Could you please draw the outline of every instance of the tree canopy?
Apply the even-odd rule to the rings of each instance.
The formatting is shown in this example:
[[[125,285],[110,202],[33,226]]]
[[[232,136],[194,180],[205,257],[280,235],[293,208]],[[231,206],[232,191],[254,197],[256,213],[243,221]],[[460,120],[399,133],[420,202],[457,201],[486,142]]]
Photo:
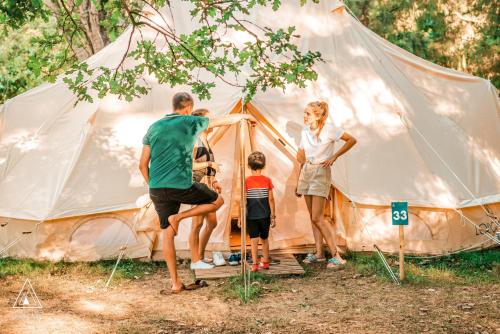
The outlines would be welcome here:
[[[278,0],[175,0],[191,3],[192,9],[189,15],[200,24],[191,35],[179,35],[151,18],[161,8],[170,8],[168,0],[0,0],[0,24],[3,33],[0,37],[0,103],[46,80],[52,81],[58,75],[67,71],[72,74],[65,79],[70,88],[84,100],[92,100],[88,87],[102,96],[111,93],[129,100],[147,91],[137,79],[146,73],[153,75],[161,82],[171,85],[188,84],[200,98],[209,98],[213,80],[203,81],[196,74],[200,71],[206,71],[225,80],[229,77],[236,77],[245,66],[252,71],[247,82],[230,81],[229,84],[239,85],[249,98],[258,90],[294,84],[301,86],[317,77],[313,69],[314,62],[321,61],[321,55],[313,50],[301,52],[294,46],[301,34],[292,27],[281,30],[273,30],[255,25],[249,18],[251,11],[267,6],[279,11],[282,3]],[[499,8],[493,0],[344,0],[363,24],[391,42],[423,58],[435,63],[489,79],[496,87],[500,87],[500,43]],[[150,41],[142,40],[124,56],[136,59],[138,64],[131,68],[89,68],[83,61],[117,38],[129,25],[132,32],[147,28],[153,29],[168,42],[168,50],[160,52]],[[237,46],[220,37],[220,30],[243,31],[255,37],[255,41]],[[275,61],[274,54],[282,54],[281,61]],[[308,0],[293,0],[304,3]]]
[[[147,92],[147,88],[138,80],[146,74],[154,76],[160,82],[173,86],[186,84],[202,99],[210,97],[210,90],[215,85],[213,80],[201,80],[198,74],[200,70],[206,71],[229,84],[239,86],[249,99],[258,89],[265,90],[270,87],[284,88],[288,83],[303,87],[308,80],[315,80],[317,75],[311,66],[322,57],[318,52],[311,51],[301,52],[294,43],[299,38],[294,27],[273,30],[256,24],[249,19],[251,11],[267,5],[278,11],[281,4],[280,0],[183,0],[191,4],[189,15],[200,24],[189,34],[180,34],[170,25],[166,14],[159,11],[163,7],[172,15],[171,3],[166,0],[58,0],[49,1],[23,0],[19,1],[3,0],[0,4],[0,21],[7,33],[36,20],[49,21],[53,16],[56,26],[54,30],[42,29],[31,41],[35,47],[28,57],[27,66],[36,77],[42,75],[51,80],[64,69],[68,75],[64,80],[81,100],[93,101],[91,90],[97,91],[99,98],[109,94],[115,94],[128,100]],[[130,26],[128,47],[119,65],[114,68],[101,67],[91,68],[82,60],[97,52],[123,32],[126,26]],[[142,39],[132,46],[132,35],[145,29],[153,29],[168,47],[161,50],[150,40]],[[243,31],[253,37],[241,46],[223,36],[227,32]],[[227,78],[237,76],[245,68],[251,70],[243,83]],[[127,57],[136,60],[135,65],[126,69],[123,65]]]

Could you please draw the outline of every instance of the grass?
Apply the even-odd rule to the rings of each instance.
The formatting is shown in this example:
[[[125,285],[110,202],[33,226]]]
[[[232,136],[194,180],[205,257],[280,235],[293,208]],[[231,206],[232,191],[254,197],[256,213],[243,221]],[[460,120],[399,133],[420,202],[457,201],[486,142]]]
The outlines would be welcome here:
[[[491,250],[461,253],[435,258],[429,258],[407,257],[405,260],[405,274],[406,278],[404,283],[417,285],[426,284],[446,284],[450,283],[461,284],[496,284],[500,283],[500,250],[496,249]],[[357,273],[367,276],[374,275],[384,280],[390,280],[388,273],[377,254],[375,253],[369,255],[358,253],[349,253],[347,256],[348,266],[352,267]],[[385,255],[387,260],[396,274],[398,269],[396,256]]]
[[[240,299],[242,303],[247,303],[256,301],[262,294],[264,290],[264,285],[273,283],[275,281],[272,277],[258,273],[250,273],[250,279],[247,293],[245,293],[244,283],[244,279],[242,275],[234,276],[229,279],[229,284],[226,285],[224,290],[226,295],[230,298],[235,298]]]
[[[468,252],[434,258],[406,257],[405,264],[406,284],[420,285],[437,284],[500,284],[500,249],[493,249],[484,251]],[[46,274],[55,276],[70,275],[76,275],[93,279],[98,278],[107,279],[111,273],[115,264],[115,260],[100,261],[91,263],[81,262],[68,263],[60,262],[37,261],[29,259],[22,259],[2,258],[0,262],[0,279],[14,275],[20,275],[24,276]],[[247,295],[244,289],[242,276],[232,277],[226,287],[226,292],[229,297],[240,299],[244,304],[259,298],[263,291],[263,285],[273,283],[273,279],[259,273],[252,273],[250,286]],[[388,274],[377,254],[355,253],[349,253],[345,256],[348,261],[348,267],[365,276],[376,275],[380,280],[391,281]],[[154,273],[160,270],[165,270],[165,262],[143,262],[135,260],[125,259],[120,262],[113,280],[133,279],[143,277],[146,272]],[[386,257],[393,270],[397,273],[397,257],[388,255]],[[315,270],[309,266],[305,266],[305,279],[314,276]],[[277,288],[271,284],[270,289]]]
[[[20,259],[4,258],[0,260],[0,279],[8,276],[17,275],[25,276],[30,275],[49,274],[55,276],[60,276],[68,274],[72,274],[81,275],[94,278],[97,277],[107,278],[111,273],[117,260],[109,260],[93,262],[60,262],[38,261],[27,259]],[[145,275],[146,272],[153,273],[160,269],[166,268],[164,262],[144,262],[128,259],[123,259],[120,263],[115,273],[114,280],[139,278]]]

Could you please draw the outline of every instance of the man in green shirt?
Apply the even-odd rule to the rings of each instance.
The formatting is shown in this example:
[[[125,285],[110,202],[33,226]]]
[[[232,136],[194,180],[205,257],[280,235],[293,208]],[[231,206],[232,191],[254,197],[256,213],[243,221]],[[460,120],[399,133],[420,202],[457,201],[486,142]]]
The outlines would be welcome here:
[[[187,93],[176,93],[173,98],[173,108],[174,112],[157,121],[150,126],[143,140],[143,147],[139,167],[144,178],[149,185],[149,192],[160,220],[160,226],[163,230],[163,254],[169,270],[172,282],[172,292],[180,292],[184,287],[178,277],[176,267],[176,256],[174,238],[177,233],[180,221],[185,218],[202,215],[215,211],[222,206],[224,202],[221,196],[204,184],[193,182],[192,177],[192,154],[194,145],[198,135],[209,127],[214,127],[232,124],[244,119],[254,122],[252,116],[240,114],[232,115],[210,121],[207,117],[191,116],[194,103],[192,97]],[[179,213],[181,203],[195,205],[190,209]]]

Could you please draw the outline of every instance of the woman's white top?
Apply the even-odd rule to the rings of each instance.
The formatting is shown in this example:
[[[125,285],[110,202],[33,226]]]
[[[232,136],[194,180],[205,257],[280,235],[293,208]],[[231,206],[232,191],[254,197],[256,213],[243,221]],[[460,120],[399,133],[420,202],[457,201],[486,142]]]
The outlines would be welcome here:
[[[315,133],[311,131],[308,125],[304,126],[301,132],[301,139],[299,147],[304,149],[306,158],[307,161],[313,164],[318,164],[331,158],[335,152],[335,142],[341,138],[345,131],[343,129],[332,124],[326,123],[323,128],[318,139]]]

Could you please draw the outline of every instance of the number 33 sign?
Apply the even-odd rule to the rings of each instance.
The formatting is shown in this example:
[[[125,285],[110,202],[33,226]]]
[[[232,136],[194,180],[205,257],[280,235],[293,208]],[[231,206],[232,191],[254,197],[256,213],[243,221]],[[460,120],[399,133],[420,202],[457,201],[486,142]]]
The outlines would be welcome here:
[[[393,202],[391,203],[392,213],[392,225],[408,225],[408,203],[406,202]]]

